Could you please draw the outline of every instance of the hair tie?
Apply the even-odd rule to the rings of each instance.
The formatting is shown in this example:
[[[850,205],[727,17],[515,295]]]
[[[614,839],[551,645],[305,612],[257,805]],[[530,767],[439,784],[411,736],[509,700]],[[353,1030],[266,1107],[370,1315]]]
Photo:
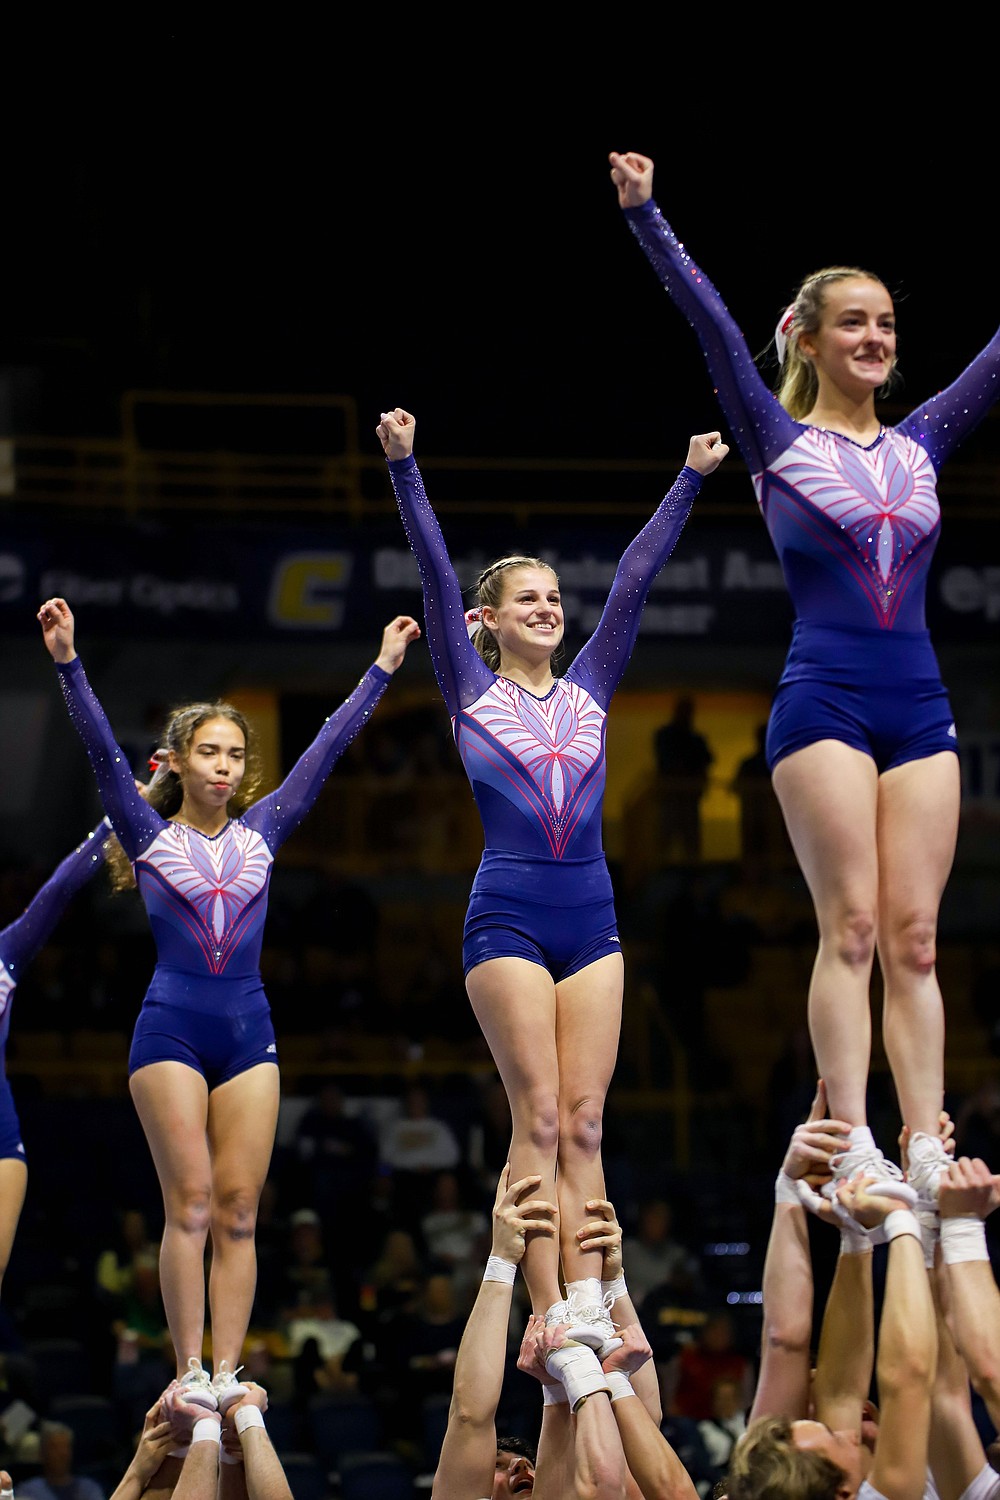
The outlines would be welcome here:
[[[472,639],[478,631],[482,624],[482,607],[474,607],[465,612],[465,622],[469,638]]]
[[[780,365],[784,363],[789,333],[795,319],[795,308],[793,303],[788,306],[779,320],[774,333],[774,339]]]

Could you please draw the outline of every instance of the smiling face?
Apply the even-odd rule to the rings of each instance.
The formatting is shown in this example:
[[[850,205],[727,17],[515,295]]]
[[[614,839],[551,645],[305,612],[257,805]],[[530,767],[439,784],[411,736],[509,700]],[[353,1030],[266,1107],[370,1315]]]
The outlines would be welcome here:
[[[550,656],[562,639],[564,631],[564,620],[558,581],[553,571],[547,568],[512,567],[505,571],[503,596],[498,607],[483,606],[483,623],[496,637],[502,656],[523,657],[535,663],[541,657]]]
[[[202,811],[223,810],[242,782],[246,764],[246,742],[244,733],[236,723],[225,717],[212,717],[195,726],[185,754],[170,753],[170,769],[179,774],[184,792],[184,800]]]
[[[813,332],[801,332],[798,342],[801,352],[812,361],[821,386],[825,380],[854,397],[876,391],[890,377],[896,354],[896,331],[893,304],[888,291],[880,281],[862,277],[831,281],[826,287],[819,327]]]
[[[531,1495],[534,1487],[534,1467],[528,1458],[502,1449],[497,1449],[493,1488],[490,1500],[504,1500],[513,1495]]]

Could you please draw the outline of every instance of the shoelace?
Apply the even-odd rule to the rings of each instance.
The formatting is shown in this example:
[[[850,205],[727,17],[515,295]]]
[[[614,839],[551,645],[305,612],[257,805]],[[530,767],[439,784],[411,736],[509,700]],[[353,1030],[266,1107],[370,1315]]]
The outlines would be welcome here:
[[[610,1309],[615,1300],[614,1295],[610,1293],[604,1293],[600,1304],[589,1304],[584,1302],[581,1294],[574,1292],[568,1297],[566,1305],[568,1314],[583,1321],[607,1321],[614,1326],[610,1317]]]

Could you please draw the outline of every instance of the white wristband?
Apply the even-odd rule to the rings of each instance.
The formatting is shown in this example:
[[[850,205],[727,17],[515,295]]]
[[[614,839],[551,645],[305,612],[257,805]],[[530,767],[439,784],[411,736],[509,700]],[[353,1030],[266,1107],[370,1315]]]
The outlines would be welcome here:
[[[259,1408],[253,1405],[241,1404],[237,1409],[235,1415],[235,1424],[237,1431],[241,1436],[250,1427],[265,1427],[263,1416]]]
[[[221,1425],[219,1421],[210,1417],[205,1417],[196,1421],[193,1427],[191,1438],[191,1443],[202,1441],[213,1441],[218,1445],[221,1441]]]
[[[891,1211],[882,1223],[886,1242],[891,1243],[895,1238],[908,1235],[914,1237],[922,1244],[922,1240],[919,1223],[914,1213],[909,1209],[902,1208]]]
[[[989,1261],[985,1224],[976,1214],[942,1218],[940,1229],[940,1241],[943,1261],[948,1265],[968,1261]]]
[[[782,1169],[775,1178],[775,1203],[793,1203],[801,1206],[801,1200],[795,1179],[791,1179]]]
[[[568,1404],[568,1397],[563,1386],[560,1382],[555,1384],[543,1384],[543,1406],[561,1404]]]
[[[840,1253],[845,1255],[867,1253],[871,1252],[873,1248],[873,1242],[865,1232],[845,1226],[841,1226]]]
[[[628,1295],[623,1271],[615,1279],[608,1281],[602,1281],[602,1294],[606,1297],[610,1294],[613,1302]]]
[[[614,1370],[607,1373],[607,1381],[610,1389],[612,1402],[635,1394],[628,1374],[624,1371]]]
[[[505,1283],[512,1286],[516,1280],[517,1265],[506,1260],[499,1256],[491,1254],[488,1259],[483,1278],[483,1282],[492,1281]]]

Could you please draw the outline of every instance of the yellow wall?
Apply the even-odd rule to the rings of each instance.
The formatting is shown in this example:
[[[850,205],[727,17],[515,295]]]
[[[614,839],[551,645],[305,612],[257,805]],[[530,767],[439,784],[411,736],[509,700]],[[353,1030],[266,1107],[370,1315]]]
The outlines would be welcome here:
[[[691,692],[695,702],[694,729],[703,734],[715,756],[710,775],[710,788],[702,802],[703,856],[708,861],[739,858],[739,803],[728,787],[740,761],[756,749],[756,727],[767,719],[771,697],[763,693]],[[654,775],[653,737],[657,729],[671,717],[676,699],[685,688],[654,693],[619,690],[612,703],[609,716],[607,750],[607,789],[605,807],[605,845],[610,858],[621,858],[621,820],[626,805]]]

